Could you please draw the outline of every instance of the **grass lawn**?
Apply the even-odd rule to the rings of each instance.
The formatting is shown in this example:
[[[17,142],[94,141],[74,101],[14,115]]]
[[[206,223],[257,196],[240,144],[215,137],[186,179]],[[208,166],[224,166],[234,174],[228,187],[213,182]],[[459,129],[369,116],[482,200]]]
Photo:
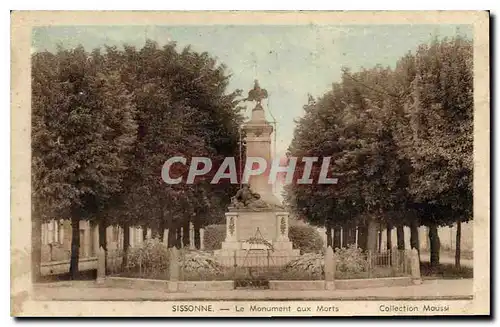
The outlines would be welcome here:
[[[444,279],[452,279],[473,278],[473,268],[463,266],[457,269],[454,264],[441,264],[435,267],[431,267],[430,262],[421,262],[420,268],[422,279],[438,279],[436,278]]]

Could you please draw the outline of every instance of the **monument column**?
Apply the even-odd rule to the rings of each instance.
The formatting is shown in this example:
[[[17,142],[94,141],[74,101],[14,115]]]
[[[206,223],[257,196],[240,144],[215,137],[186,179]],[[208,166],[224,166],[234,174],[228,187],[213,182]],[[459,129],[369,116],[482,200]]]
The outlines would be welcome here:
[[[264,159],[267,164],[265,172],[259,175],[249,177],[249,183],[251,190],[259,194],[266,203],[279,205],[280,201],[275,196],[272,191],[272,186],[269,182],[269,173],[272,165],[271,150],[271,135],[273,132],[273,127],[266,119],[264,110],[261,103],[263,99],[267,98],[267,91],[259,86],[258,81],[255,81],[254,88],[249,93],[247,100],[256,101],[256,105],[252,111],[251,117],[249,122],[243,126],[246,136],[246,157],[256,157]],[[256,167],[245,167],[248,168],[258,168]]]
[[[288,237],[289,224],[288,219],[288,212],[285,212],[281,202],[274,194],[272,185],[269,181],[269,177],[272,166],[271,145],[271,135],[274,131],[273,127],[266,119],[262,100],[268,97],[266,89],[261,89],[256,80],[254,88],[248,92],[247,101],[255,101],[256,105],[253,109],[249,120],[242,128],[245,134],[246,148],[246,159],[245,168],[243,172],[244,182],[250,184],[241,188],[232,199],[231,204],[226,215],[226,237],[219,250],[215,250],[214,254],[218,257],[221,264],[225,266],[232,266],[248,257],[254,258],[255,263],[251,264],[258,266],[259,258],[267,258],[267,264],[272,261],[274,265],[284,265],[294,258],[300,255],[300,250],[294,248]],[[250,170],[263,172],[256,175],[248,175]],[[262,162],[266,164],[265,170],[261,167],[255,167]]]

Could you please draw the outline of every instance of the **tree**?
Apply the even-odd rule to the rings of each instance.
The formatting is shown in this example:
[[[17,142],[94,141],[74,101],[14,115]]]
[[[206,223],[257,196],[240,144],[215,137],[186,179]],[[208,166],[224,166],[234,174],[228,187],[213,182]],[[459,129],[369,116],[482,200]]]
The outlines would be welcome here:
[[[32,164],[32,264],[33,281],[38,280],[40,276],[42,231],[41,224],[49,220],[53,216],[51,211],[61,211],[66,207],[58,201],[48,201],[53,198],[46,194],[53,194],[55,197],[58,193],[56,187],[47,190],[40,177],[42,173],[48,170],[41,158],[43,152],[49,145],[55,146],[58,139],[47,130],[45,119],[44,115],[49,114],[53,103],[62,102],[61,92],[54,87],[60,87],[60,84],[53,84],[57,73],[57,59],[55,55],[47,52],[35,53],[32,57],[32,149],[33,153]]]
[[[408,119],[408,131],[405,144],[402,148],[412,160],[413,171],[410,180],[410,190],[415,200],[417,212],[423,224],[428,225],[431,249],[431,265],[439,264],[439,241],[436,227],[472,219],[473,121],[473,97],[472,42],[459,36],[450,40],[435,41],[428,45],[420,46],[411,65],[415,72],[405,106]]]
[[[398,159],[398,148],[393,135],[390,122],[392,117],[387,105],[389,95],[383,90],[390,79],[391,71],[380,66],[370,70],[365,70],[352,75],[348,70],[344,71],[342,82],[334,85],[332,90],[316,101],[311,98],[306,108],[306,114],[298,123],[294,139],[290,148],[290,153],[295,156],[331,157],[334,163],[333,172],[339,179],[338,185],[293,185],[288,188],[289,198],[296,210],[300,212],[312,223],[346,227],[360,225],[361,247],[375,251],[377,242],[377,223],[388,221],[386,213],[394,209],[400,200],[400,167]],[[378,89],[366,86],[372,84],[378,85]],[[363,226],[367,226],[366,233]]]
[[[81,46],[71,50],[60,50],[55,54],[43,53],[35,54],[32,61],[33,109],[32,141],[33,167],[33,187],[35,198],[35,212],[43,212],[42,216],[55,217],[71,216],[72,236],[70,270],[72,278],[78,278],[79,244],[79,220],[91,220],[110,196],[120,190],[123,174],[126,168],[125,155],[130,150],[136,136],[136,125],[133,118],[135,110],[130,95],[120,82],[117,71],[106,70],[98,65],[99,53],[88,54]]]
[[[345,70],[341,82],[334,84],[332,90],[318,99],[310,97],[303,118],[298,120],[290,151],[291,155],[300,156],[332,157],[339,183],[333,186],[317,185],[293,185],[287,187],[287,198],[295,212],[313,224],[324,225],[328,228],[334,225],[344,226],[350,222],[359,225],[359,240],[362,247],[374,250],[376,241],[374,225],[378,222],[397,227],[398,249],[404,248],[403,225],[409,225],[411,232],[410,245],[418,250],[418,228],[421,224],[429,226],[431,242],[431,263],[435,265],[439,260],[439,242],[436,227],[470,219],[472,211],[472,43],[460,37],[451,40],[435,41],[430,45],[421,45],[415,54],[408,53],[398,63],[394,71],[380,67],[355,73]],[[457,240],[461,234],[457,227]],[[455,257],[459,258],[459,245]]]
[[[225,67],[217,64],[207,53],[198,54],[187,48],[179,53],[175,48],[175,43],[171,43],[160,49],[156,43],[149,41],[139,50],[126,45],[123,51],[112,48],[107,48],[107,55],[114,66],[121,67],[121,79],[133,95],[133,100],[137,107],[138,134],[123,193],[117,195],[118,202],[114,208],[123,214],[112,214],[120,219],[114,222],[126,226],[139,225],[152,228],[154,236],[163,237],[164,228],[169,228],[169,247],[180,246],[180,242],[189,244],[189,226],[192,221],[195,228],[195,243],[199,247],[199,229],[204,225],[211,222],[216,215],[223,217],[222,211],[226,209],[235,186],[229,184],[211,185],[204,178],[199,178],[195,185],[180,184],[168,186],[161,178],[161,169],[166,159],[173,156],[182,156],[188,159],[197,156],[208,156],[215,162],[220,161],[226,156],[235,156],[238,146],[238,130],[242,120],[237,99],[239,92],[226,93],[228,78],[225,74]],[[187,167],[179,167],[177,174],[186,177]],[[185,230],[183,240],[179,238],[181,229]]]

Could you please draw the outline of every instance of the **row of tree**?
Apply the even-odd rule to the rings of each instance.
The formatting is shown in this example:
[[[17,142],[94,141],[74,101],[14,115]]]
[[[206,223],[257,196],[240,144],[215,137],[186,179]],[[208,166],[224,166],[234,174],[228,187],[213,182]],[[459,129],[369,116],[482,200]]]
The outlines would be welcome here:
[[[227,156],[237,156],[239,149],[239,127],[243,119],[238,101],[241,91],[227,92],[229,77],[224,67],[206,53],[198,53],[187,48],[177,52],[174,42],[161,48],[155,43],[148,40],[141,50],[131,46],[96,49],[89,53],[82,47],[67,50],[61,48],[55,53],[39,52],[32,55],[32,197],[33,271],[36,279],[39,275],[41,252],[41,223],[51,219],[70,218],[72,227],[70,273],[75,279],[78,275],[79,245],[79,224],[82,219],[99,225],[101,247],[106,248],[105,230],[108,225],[120,225],[126,230],[133,225],[152,228],[154,236],[161,236],[166,228],[169,232],[168,242],[170,247],[189,244],[189,222],[195,226],[195,245],[199,247],[199,230],[202,225],[218,222],[236,188],[229,184],[212,185],[200,179],[196,184],[167,185],[161,178],[161,168],[166,159],[173,156],[205,156],[217,160]],[[124,233],[124,252],[129,248],[129,233]],[[186,231],[180,239],[182,227]]]
[[[411,228],[411,246],[419,249],[418,226],[428,226],[432,266],[439,263],[439,246],[438,227],[457,223],[456,264],[460,265],[460,223],[472,219],[473,120],[473,60],[472,41],[461,37],[451,39],[435,40],[430,45],[422,45],[413,53],[409,53],[398,61],[395,70],[379,66],[353,73],[344,68],[341,82],[333,84],[332,89],[319,98],[310,97],[304,108],[306,114],[299,119],[289,151],[292,156],[332,157],[332,174],[340,179],[337,185],[291,185],[286,188],[287,200],[297,215],[313,224],[329,227],[359,227],[361,247],[375,251],[377,242],[376,233],[379,225],[387,226],[388,233],[397,227],[398,247],[404,247],[403,225]]]

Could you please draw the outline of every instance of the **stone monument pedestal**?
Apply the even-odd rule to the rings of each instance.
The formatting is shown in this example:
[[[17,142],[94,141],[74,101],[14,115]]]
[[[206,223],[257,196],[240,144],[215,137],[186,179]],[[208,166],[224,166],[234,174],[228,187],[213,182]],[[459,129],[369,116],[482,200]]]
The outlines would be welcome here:
[[[215,255],[218,259],[220,263],[226,266],[234,266],[235,264],[239,266],[283,266],[300,255],[300,250],[292,248],[292,243],[288,237],[288,232],[289,228],[288,221],[288,212],[280,211],[276,211],[272,209],[263,209],[258,211],[242,209],[237,209],[226,213],[226,238],[222,245],[221,249],[215,251]]]
[[[269,182],[269,169],[264,172],[259,174],[250,174],[249,180],[243,182],[243,186],[234,197],[237,202],[234,207],[230,207],[226,215],[226,237],[220,250],[214,252],[220,263],[227,266],[283,266],[300,255],[300,250],[294,249],[288,237],[288,212],[282,211],[281,202],[273,195],[272,186]],[[246,148],[246,158],[262,158],[266,163],[268,168],[271,167],[271,135],[273,131],[273,125],[267,121],[262,102],[268,95],[266,90],[261,88],[255,79],[254,88],[248,92],[247,100],[257,102],[251,113],[250,121],[244,125]],[[243,176],[253,168],[245,166]]]

